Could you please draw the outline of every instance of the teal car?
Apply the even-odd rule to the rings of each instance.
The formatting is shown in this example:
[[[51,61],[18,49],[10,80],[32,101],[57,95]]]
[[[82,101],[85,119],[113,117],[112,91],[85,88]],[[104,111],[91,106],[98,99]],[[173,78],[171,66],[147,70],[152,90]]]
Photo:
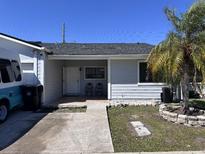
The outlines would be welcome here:
[[[9,111],[19,106],[22,106],[23,104],[21,91],[22,79],[21,71],[20,66],[18,60],[10,59],[0,58],[0,122],[4,122],[6,120]]]

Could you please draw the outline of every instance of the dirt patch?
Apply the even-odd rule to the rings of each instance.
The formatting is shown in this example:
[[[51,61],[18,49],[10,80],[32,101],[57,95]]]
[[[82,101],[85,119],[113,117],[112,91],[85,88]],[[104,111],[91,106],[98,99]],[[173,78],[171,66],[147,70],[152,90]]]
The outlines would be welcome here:
[[[141,116],[137,115],[131,115],[130,118],[131,121],[133,121],[139,118]]]
[[[196,140],[195,141],[199,143],[199,144],[204,143],[205,145],[205,138],[203,137],[198,137],[194,139]]]

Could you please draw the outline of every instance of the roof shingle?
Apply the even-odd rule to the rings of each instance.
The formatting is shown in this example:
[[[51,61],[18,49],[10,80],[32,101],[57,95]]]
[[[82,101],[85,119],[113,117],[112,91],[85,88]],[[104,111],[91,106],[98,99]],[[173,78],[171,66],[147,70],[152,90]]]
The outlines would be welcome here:
[[[153,47],[154,46],[149,44],[143,43],[62,43],[42,43],[41,45],[45,47],[51,51],[54,55],[118,55],[137,54],[149,54],[151,50]]]

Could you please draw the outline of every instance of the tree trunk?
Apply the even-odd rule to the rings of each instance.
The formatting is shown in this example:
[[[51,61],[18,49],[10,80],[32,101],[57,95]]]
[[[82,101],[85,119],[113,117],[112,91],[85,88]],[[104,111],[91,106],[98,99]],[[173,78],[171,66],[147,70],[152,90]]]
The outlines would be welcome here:
[[[197,85],[197,79],[196,81],[197,75],[197,70],[195,66],[194,71],[194,75],[192,84],[193,88],[194,91],[198,93],[199,93],[201,99],[202,98],[204,97],[203,90],[203,86],[202,82],[201,85]]]
[[[189,95],[189,87],[188,89],[189,85],[189,75],[188,73],[189,65],[187,64],[184,65],[183,75],[181,81],[182,90],[183,98],[183,107],[185,111],[188,109]]]

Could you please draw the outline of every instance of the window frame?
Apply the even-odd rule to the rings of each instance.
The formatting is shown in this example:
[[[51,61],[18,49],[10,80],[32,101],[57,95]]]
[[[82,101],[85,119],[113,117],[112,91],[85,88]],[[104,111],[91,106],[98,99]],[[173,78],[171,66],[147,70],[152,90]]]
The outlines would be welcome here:
[[[105,66],[84,66],[84,80],[106,80],[106,70]],[[86,68],[103,68],[104,70],[104,78],[86,78]]]
[[[15,60],[12,59],[11,61],[11,65],[14,76],[14,81],[17,82],[21,82],[22,80],[22,74],[21,67],[19,61]],[[20,80],[17,80],[16,73],[14,69],[15,69],[17,68],[13,68],[13,64],[14,62],[18,64],[20,70],[19,71],[20,76]]]
[[[10,70],[11,72],[9,73],[7,69],[7,72],[10,80],[9,82],[3,82],[2,75],[0,70],[0,76],[1,78],[0,78],[0,82],[1,84],[9,84],[9,83],[17,82],[15,81],[15,75],[14,75],[14,72],[12,67],[12,64],[10,59],[6,59],[6,58],[0,58],[0,60],[5,60],[5,61],[8,61],[10,64],[9,66],[10,66]],[[11,74],[10,74],[11,73]]]

